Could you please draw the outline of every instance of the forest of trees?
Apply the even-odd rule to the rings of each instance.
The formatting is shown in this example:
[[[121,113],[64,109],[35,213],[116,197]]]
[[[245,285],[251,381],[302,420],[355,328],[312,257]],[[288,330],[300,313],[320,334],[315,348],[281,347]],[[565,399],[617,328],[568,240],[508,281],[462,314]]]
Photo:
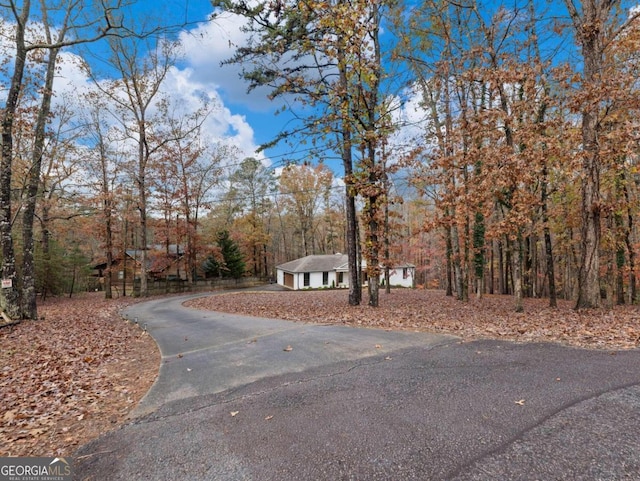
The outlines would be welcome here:
[[[558,297],[573,300],[578,309],[637,302],[640,121],[640,11],[631,1],[591,0],[483,2],[479,0],[402,2],[397,0],[264,1],[213,0],[217,15],[244,16],[248,41],[227,62],[241,65],[248,89],[267,88],[274,102],[281,101],[296,117],[273,143],[306,142],[305,159],[272,162],[241,154],[235,146],[206,132],[205,121],[222,107],[203,96],[198,106],[177,105],[162,89],[168,73],[180,60],[180,43],[170,33],[176,26],[144,30],[127,23],[117,2],[85,7],[86,2],[10,1],[0,4],[3,58],[0,64],[2,137],[0,172],[0,241],[2,245],[2,309],[10,319],[37,318],[36,294],[58,294],[88,287],[91,266],[103,262],[109,267],[131,249],[141,253],[140,293],[146,296],[149,247],[178,245],[184,253],[181,269],[190,283],[209,272],[224,272],[222,245],[239,247],[246,274],[271,279],[277,265],[304,255],[348,252],[351,269],[349,304],[361,303],[359,259],[366,259],[370,306],[378,305],[377,281],[386,266],[398,261],[416,264],[419,285],[444,289],[464,302],[470,295],[507,294],[514,296],[514,310],[522,310],[522,297],[548,297],[552,307]],[[94,87],[71,95],[56,95],[54,81],[65,49],[76,51],[78,64]],[[101,68],[81,59],[95,44],[101,47]],[[340,173],[328,168],[329,158],[340,160]],[[107,297],[113,296],[108,274],[104,286]]]

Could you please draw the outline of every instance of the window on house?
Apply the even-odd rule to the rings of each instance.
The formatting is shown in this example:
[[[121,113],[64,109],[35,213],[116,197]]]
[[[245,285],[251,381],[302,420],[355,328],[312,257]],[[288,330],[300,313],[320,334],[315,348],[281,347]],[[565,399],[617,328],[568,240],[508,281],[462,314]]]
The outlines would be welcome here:
[[[337,281],[339,285],[344,283],[344,274],[343,272],[339,272],[338,274]]]
[[[323,272],[323,281],[322,281],[324,286],[328,285],[329,283],[329,273],[327,272]]]
[[[408,268],[403,268],[403,279],[407,279],[409,276]]]
[[[310,285],[310,273],[304,273],[304,278],[303,283],[304,287],[309,287]]]

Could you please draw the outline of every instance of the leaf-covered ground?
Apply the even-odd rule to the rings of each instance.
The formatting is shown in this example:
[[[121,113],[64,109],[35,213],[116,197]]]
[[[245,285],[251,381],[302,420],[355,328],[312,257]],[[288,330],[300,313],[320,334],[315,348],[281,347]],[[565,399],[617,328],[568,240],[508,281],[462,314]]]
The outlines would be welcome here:
[[[515,313],[513,297],[492,295],[464,303],[446,296],[443,291],[398,289],[388,294],[380,292],[380,308],[367,307],[366,294],[362,306],[348,307],[348,294],[345,290],[268,292],[236,293],[211,296],[190,301],[187,305],[196,308],[258,316],[320,323],[447,333],[468,339],[491,338],[524,342],[548,341],[583,347],[606,349],[628,349],[640,346],[640,309],[636,306],[624,306],[609,310],[576,312],[570,302],[560,300],[558,309],[549,309],[547,299],[525,299],[525,313]]]
[[[27,321],[0,329],[0,456],[70,456],[77,447],[122,423],[151,386],[158,372],[160,356],[155,342],[138,327],[123,320],[119,314],[121,309],[134,301],[128,298],[109,301],[102,299],[103,294],[92,294],[79,298],[49,300],[39,307],[39,315],[45,319],[34,321]]]

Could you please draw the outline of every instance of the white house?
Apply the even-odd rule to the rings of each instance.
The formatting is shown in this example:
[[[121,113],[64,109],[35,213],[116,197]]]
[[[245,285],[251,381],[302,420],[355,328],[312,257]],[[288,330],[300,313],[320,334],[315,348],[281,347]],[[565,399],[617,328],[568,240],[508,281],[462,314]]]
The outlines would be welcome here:
[[[415,287],[415,265],[406,263],[402,264],[398,264],[389,269],[389,284],[393,287],[404,287],[411,288]],[[381,277],[381,282],[384,282],[384,276]]]
[[[345,288],[349,286],[348,258],[346,254],[336,254],[332,255],[311,255],[276,266],[277,278],[277,283],[294,290],[307,289],[317,289],[325,287],[334,287]],[[390,269],[390,282],[391,286],[414,287],[415,266],[408,264],[403,264]],[[363,272],[367,268],[363,260],[362,266]]]

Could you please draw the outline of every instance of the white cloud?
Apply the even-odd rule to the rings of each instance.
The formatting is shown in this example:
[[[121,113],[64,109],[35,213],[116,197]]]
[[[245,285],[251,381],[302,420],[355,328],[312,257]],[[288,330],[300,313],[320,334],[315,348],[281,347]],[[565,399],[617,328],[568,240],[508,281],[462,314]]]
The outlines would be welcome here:
[[[241,155],[245,157],[254,156],[257,146],[255,142],[253,129],[244,116],[232,112],[224,103],[218,91],[216,84],[204,82],[198,76],[194,74],[195,70],[190,67],[179,69],[174,67],[170,70],[163,87],[163,93],[172,99],[173,103],[188,112],[195,112],[201,105],[201,100],[204,96],[215,107],[204,123],[204,130],[207,137],[212,141],[221,141],[240,150]]]
[[[54,83],[54,93],[57,97],[61,97],[68,93],[72,93],[76,94],[85,91],[90,88],[90,80],[82,67],[82,59],[75,54],[63,51],[58,54],[58,69]]]
[[[409,154],[411,151],[424,142],[425,132],[430,123],[427,117],[427,113],[424,108],[422,94],[418,86],[414,86],[408,88],[401,94],[402,98],[396,96],[391,102],[395,107],[392,111],[392,118],[394,125],[398,126],[397,130],[393,132],[388,140],[389,145],[388,152],[392,152],[393,158],[389,159],[390,163],[395,163],[402,157]]]
[[[274,108],[274,104],[268,98],[269,89],[264,88],[255,89],[251,93],[247,93],[248,83],[241,78],[242,66],[235,64],[221,65],[234,55],[237,47],[246,45],[247,39],[247,34],[241,30],[247,21],[241,17],[230,13],[225,13],[208,22],[202,23],[195,28],[181,33],[180,40],[184,49],[187,63],[193,70],[193,76],[194,80],[205,83],[215,85],[230,102],[241,104],[254,111],[266,111]]]
[[[242,156],[256,156],[255,152],[257,148],[252,127],[244,116],[233,113],[224,103],[218,90],[219,86],[214,82],[207,81],[206,77],[196,74],[196,68],[187,65],[180,68],[174,67],[169,71],[162,88],[162,94],[169,98],[171,103],[185,113],[194,112],[201,106],[201,98],[206,98],[215,108],[204,124],[205,135],[210,142],[221,142],[236,147]],[[87,75],[81,67],[81,59],[76,55],[66,52],[61,52],[59,70],[55,80],[54,88],[57,102],[63,102],[65,97],[72,96],[79,99],[80,94],[95,89]]]

